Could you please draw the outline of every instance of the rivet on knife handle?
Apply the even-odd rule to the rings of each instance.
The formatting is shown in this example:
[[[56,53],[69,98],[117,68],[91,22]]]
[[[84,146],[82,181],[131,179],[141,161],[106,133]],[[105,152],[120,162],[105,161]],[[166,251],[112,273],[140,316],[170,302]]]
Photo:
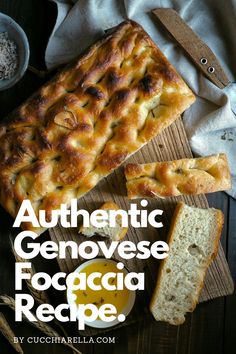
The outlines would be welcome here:
[[[228,79],[219,62],[212,51],[195,33],[181,18],[175,10],[168,8],[160,8],[152,11],[154,15],[155,15],[168,31],[176,40],[179,44],[187,53],[191,57],[194,62],[200,69],[214,84],[220,88],[223,88],[231,82]]]

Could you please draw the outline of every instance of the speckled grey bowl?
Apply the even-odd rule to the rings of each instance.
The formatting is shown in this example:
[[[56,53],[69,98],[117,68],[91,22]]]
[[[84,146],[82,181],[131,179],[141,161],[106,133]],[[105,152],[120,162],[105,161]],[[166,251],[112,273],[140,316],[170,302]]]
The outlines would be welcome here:
[[[28,66],[29,58],[29,45],[28,40],[24,31],[13,19],[6,15],[0,12],[0,32],[7,32],[9,38],[15,42],[17,46],[18,58],[18,67],[15,74],[11,78],[7,79],[0,80],[0,91],[10,88],[14,85],[21,79],[25,72]]]

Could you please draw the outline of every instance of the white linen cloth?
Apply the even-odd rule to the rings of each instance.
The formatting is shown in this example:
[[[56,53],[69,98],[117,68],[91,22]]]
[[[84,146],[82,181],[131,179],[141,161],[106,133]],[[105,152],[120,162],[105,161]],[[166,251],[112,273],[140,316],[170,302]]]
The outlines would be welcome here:
[[[58,11],[57,20],[46,50],[45,61],[49,69],[68,62],[102,35],[104,30],[115,26],[125,19],[130,18],[140,23],[179,72],[197,96],[197,100],[186,112],[183,117],[186,130],[193,153],[202,156],[223,152],[227,154],[231,169],[233,188],[227,193],[236,198],[236,106],[236,85],[235,81],[236,71],[236,38],[235,34],[236,22],[236,0],[137,0],[51,0],[56,3]],[[178,45],[168,36],[166,32],[150,13],[151,10],[159,7],[174,8],[188,25],[198,34],[213,51],[220,61],[231,82],[229,86],[222,90],[218,88],[200,73]]]

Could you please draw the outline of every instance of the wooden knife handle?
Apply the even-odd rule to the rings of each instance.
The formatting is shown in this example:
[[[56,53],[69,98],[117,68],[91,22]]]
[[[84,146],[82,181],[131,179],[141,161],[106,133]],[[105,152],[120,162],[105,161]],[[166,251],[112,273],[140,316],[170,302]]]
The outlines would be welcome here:
[[[221,66],[219,62],[212,51],[196,34],[181,18],[176,11],[170,8],[160,8],[152,11],[152,12],[164,26],[186,52],[202,72],[218,87],[223,88],[229,84],[229,81]]]

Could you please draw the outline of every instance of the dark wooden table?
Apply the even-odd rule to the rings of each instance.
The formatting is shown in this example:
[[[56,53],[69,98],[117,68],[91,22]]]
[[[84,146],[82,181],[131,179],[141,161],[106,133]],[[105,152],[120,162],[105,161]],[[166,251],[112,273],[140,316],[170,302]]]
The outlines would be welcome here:
[[[94,344],[83,343],[78,346],[83,354],[135,354],[223,354],[236,353],[236,294],[198,305],[193,314],[189,314],[185,323],[181,326],[177,327],[155,322],[154,320],[141,321],[131,326],[109,332],[105,337],[115,338],[115,344],[98,343]],[[48,37],[54,25],[56,13],[54,4],[46,0],[0,0],[0,11],[14,18],[24,29],[29,39],[31,52],[29,64],[41,70],[45,69],[44,62],[44,52]],[[223,193],[216,193],[208,196],[210,205],[221,209],[225,215],[225,225],[221,240],[223,245],[234,280],[236,282],[236,201]],[[14,296],[14,258],[10,249],[9,238],[12,232],[12,220],[2,208],[0,208],[0,293]],[[2,118],[23,101],[45,81],[28,71],[22,80],[14,87],[0,94],[0,112]],[[24,343],[23,348],[25,354],[40,354],[67,353],[72,351],[62,345],[50,344],[30,344]],[[27,323],[14,323],[14,313],[5,307],[1,308],[17,336],[41,336],[43,335]],[[36,266],[38,271],[49,271],[54,274],[58,269],[56,261],[48,261],[37,259]],[[15,353],[2,335],[0,335],[0,353]],[[60,296],[52,290],[49,294],[53,303],[60,303]],[[49,238],[46,232],[41,238],[41,242]],[[70,336],[76,335],[71,328]],[[67,326],[67,331],[70,331],[70,326]]]

